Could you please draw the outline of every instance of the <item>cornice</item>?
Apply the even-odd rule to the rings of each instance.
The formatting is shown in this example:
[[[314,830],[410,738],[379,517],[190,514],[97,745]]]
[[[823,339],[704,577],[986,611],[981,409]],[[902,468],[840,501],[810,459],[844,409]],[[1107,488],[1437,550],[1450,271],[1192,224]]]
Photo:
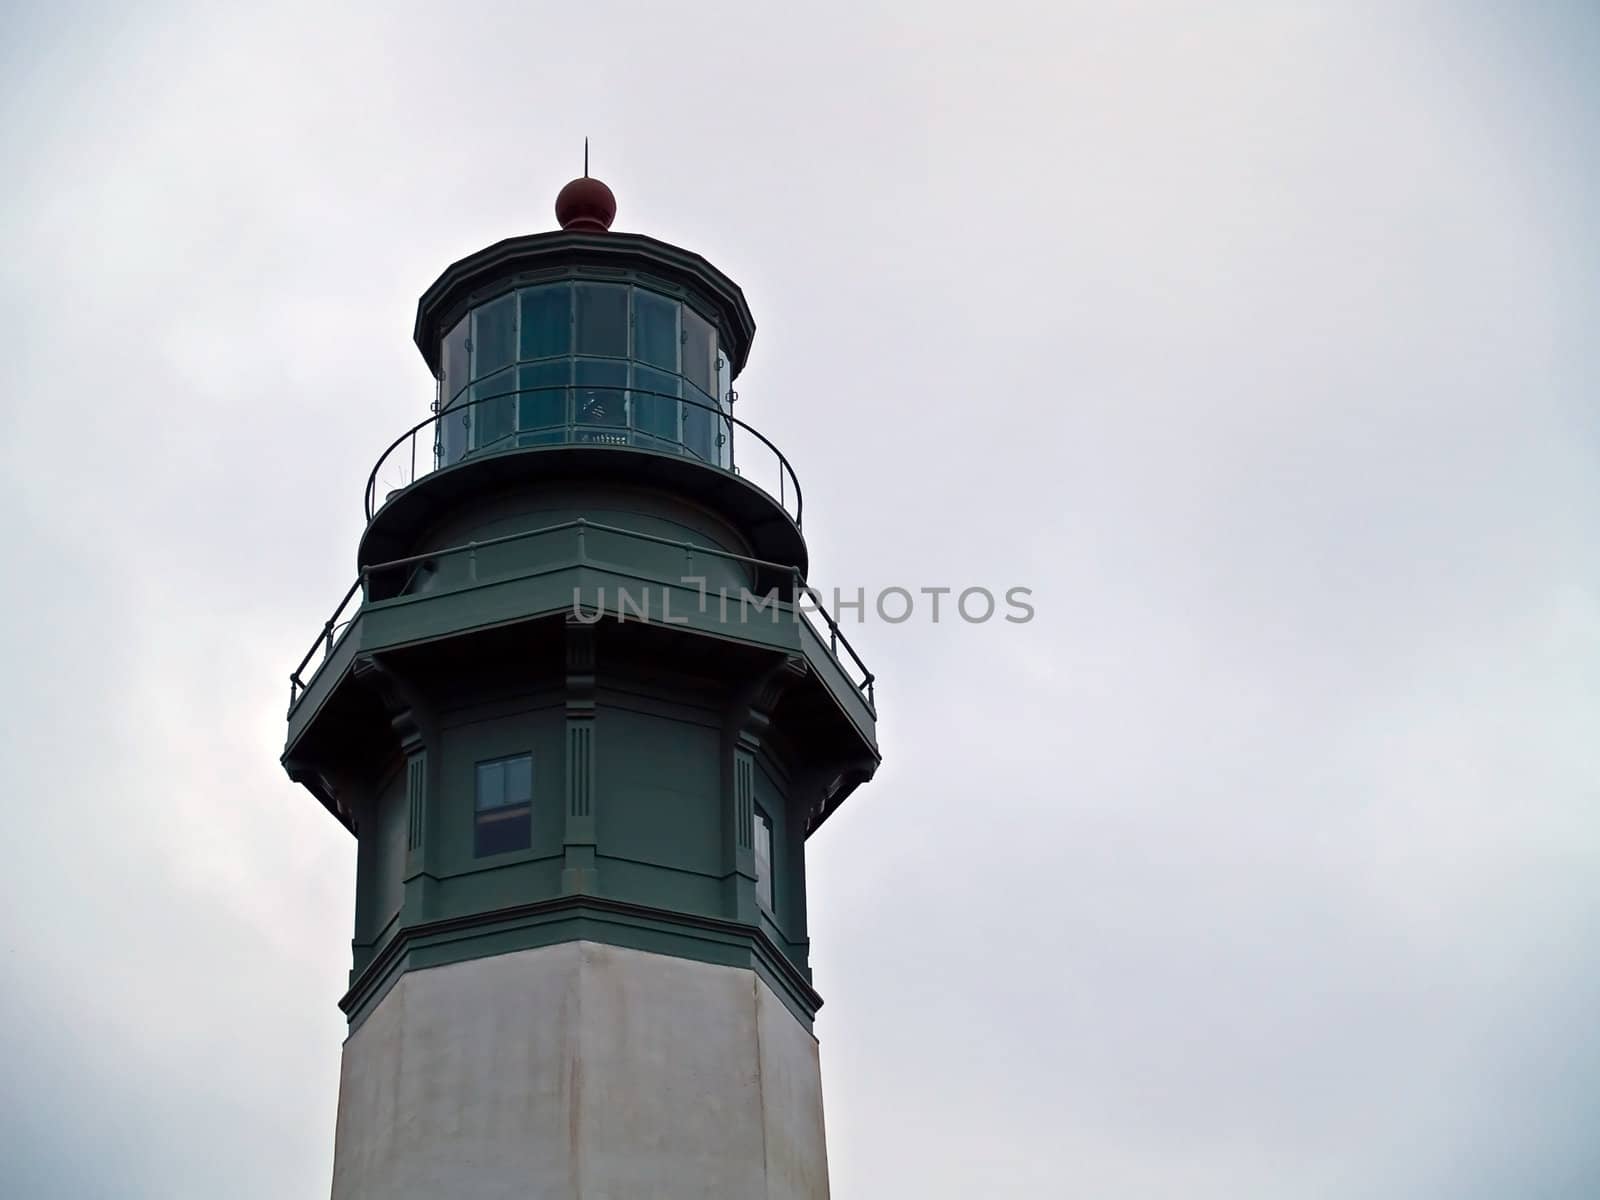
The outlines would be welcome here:
[[[354,1026],[405,970],[406,957],[435,938],[471,938],[516,930],[530,922],[543,923],[575,918],[647,929],[665,927],[665,931],[689,938],[699,935],[748,948],[758,968],[795,1013],[809,1023],[824,1001],[801,971],[761,928],[725,919],[658,908],[592,895],[571,895],[484,912],[434,920],[402,927],[358,976],[338,1004]],[[466,961],[487,955],[469,953],[446,956],[445,962]],[[563,937],[535,944],[553,944],[573,940],[608,941],[602,936],[587,939]],[[691,955],[673,955],[701,961],[716,961]]]
[[[746,362],[755,331],[754,319],[740,287],[703,257],[685,249],[637,233],[583,233],[563,230],[508,238],[452,263],[419,298],[413,338],[433,374],[440,373],[439,348],[447,320],[452,320],[474,292],[523,273],[589,266],[609,270],[639,270],[661,277],[700,296],[715,311],[711,313],[727,341],[732,376],[737,377]]]

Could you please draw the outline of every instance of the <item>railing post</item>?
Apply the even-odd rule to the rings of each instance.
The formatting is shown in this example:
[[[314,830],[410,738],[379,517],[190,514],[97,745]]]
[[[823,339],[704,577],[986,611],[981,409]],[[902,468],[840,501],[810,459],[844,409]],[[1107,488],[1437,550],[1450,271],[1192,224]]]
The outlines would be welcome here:
[[[477,544],[475,540],[468,543],[468,573],[469,581],[475,582],[478,580],[477,557]]]
[[[819,607],[816,611],[820,612],[829,631],[829,641],[830,651],[837,662],[838,655],[838,627],[832,615],[826,609],[820,595],[803,583],[798,571],[794,572],[794,588],[798,591],[803,589],[808,597],[817,601]]]
[[[693,548],[691,543],[686,542],[682,544],[685,552],[685,560],[686,564],[685,573],[685,579],[693,577],[694,570],[693,557]]]
[[[586,562],[586,520],[578,517],[577,525],[578,559],[580,563]]]

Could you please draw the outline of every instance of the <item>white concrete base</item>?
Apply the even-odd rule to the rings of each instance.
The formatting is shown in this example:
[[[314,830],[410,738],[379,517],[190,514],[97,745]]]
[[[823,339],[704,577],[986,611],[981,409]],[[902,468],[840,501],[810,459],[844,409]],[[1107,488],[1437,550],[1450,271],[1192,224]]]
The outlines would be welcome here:
[[[343,1052],[332,1197],[342,1200],[825,1200],[828,1188],[818,1051],[815,1040],[755,973],[582,941],[407,973],[347,1041]]]

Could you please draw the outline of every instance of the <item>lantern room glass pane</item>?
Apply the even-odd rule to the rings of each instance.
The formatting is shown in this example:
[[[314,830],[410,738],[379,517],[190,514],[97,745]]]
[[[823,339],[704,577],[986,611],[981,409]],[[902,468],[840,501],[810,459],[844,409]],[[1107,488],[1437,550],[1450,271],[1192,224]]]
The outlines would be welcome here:
[[[563,283],[527,289],[520,293],[521,311],[519,357],[524,360],[569,354],[571,350],[572,328],[572,289],[570,284]]]
[[[454,400],[468,381],[469,376],[468,349],[470,319],[464,316],[444,339],[442,344],[441,365],[442,382],[441,387],[441,398],[444,403]]]
[[[717,394],[715,398],[719,410],[730,415],[732,410],[731,393],[731,367],[727,354],[719,349],[717,356]],[[717,422],[720,439],[717,446],[717,462],[719,466],[727,468],[732,466],[733,423],[728,419],[722,419]]]
[[[517,301],[515,294],[508,294],[475,310],[472,340],[472,377],[478,380],[515,362]]]
[[[714,421],[710,397],[693,387],[686,387],[685,392],[685,403],[683,407],[683,445],[691,454],[706,462],[714,462]]]
[[[626,392],[628,380],[628,365],[624,362],[603,361],[579,359],[575,364],[576,382],[577,423],[592,425],[622,426],[626,424]]]
[[[574,287],[576,318],[576,349],[579,354],[625,357],[628,353],[628,308],[629,288],[621,285],[579,283]]]
[[[634,289],[634,344],[633,359],[669,371],[677,372],[680,338],[678,324],[679,306],[677,302],[641,289]]]
[[[522,366],[518,369],[518,427],[523,436],[518,438],[522,445],[564,440],[564,427],[567,420],[567,400],[571,371],[571,362],[565,358],[552,361]],[[528,431],[551,430],[555,432],[528,437]]]
[[[684,307],[682,311],[682,375],[704,393],[711,394],[715,387],[713,365],[715,337],[713,327],[690,308]]]
[[[677,450],[679,442],[679,377],[675,374],[635,365],[634,370],[634,389],[631,396],[633,425],[640,436],[635,439],[636,444],[649,448]]]
[[[508,448],[515,428],[517,404],[515,373],[512,369],[506,369],[488,378],[474,383],[470,390],[470,398],[475,402],[470,411],[470,425],[474,431],[473,448],[478,451]]]
[[[448,466],[458,461],[464,456],[468,443],[471,410],[467,404],[467,397],[463,395],[439,417],[439,453],[441,464]]]
[[[718,466],[726,468],[731,464],[732,423],[726,416],[720,413],[714,413],[709,415],[712,426],[713,460]]]

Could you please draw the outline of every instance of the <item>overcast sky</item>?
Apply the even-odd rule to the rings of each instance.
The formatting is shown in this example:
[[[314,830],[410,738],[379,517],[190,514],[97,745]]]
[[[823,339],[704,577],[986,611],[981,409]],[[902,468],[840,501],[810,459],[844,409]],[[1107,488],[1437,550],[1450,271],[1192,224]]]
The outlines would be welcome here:
[[[759,325],[739,410],[784,449],[804,482],[814,581],[825,587],[1031,586],[1033,623],[867,622],[851,635],[878,675],[884,769],[810,843],[811,919],[834,1196],[1518,1200],[1600,1195],[1600,537],[1600,230],[1600,12],[1591,4],[950,5],[296,4],[8,5],[0,48],[0,388],[6,615],[0,629],[4,865],[0,869],[0,1192],[8,1197],[271,1200],[328,1194],[353,895],[354,841],[279,769],[288,674],[351,579],[366,471],[390,438],[426,413],[432,382],[409,338],[416,297],[448,262],[504,236],[553,228],[553,194],[580,169],[582,136],[619,200],[618,226],[699,250],[743,285]]]

